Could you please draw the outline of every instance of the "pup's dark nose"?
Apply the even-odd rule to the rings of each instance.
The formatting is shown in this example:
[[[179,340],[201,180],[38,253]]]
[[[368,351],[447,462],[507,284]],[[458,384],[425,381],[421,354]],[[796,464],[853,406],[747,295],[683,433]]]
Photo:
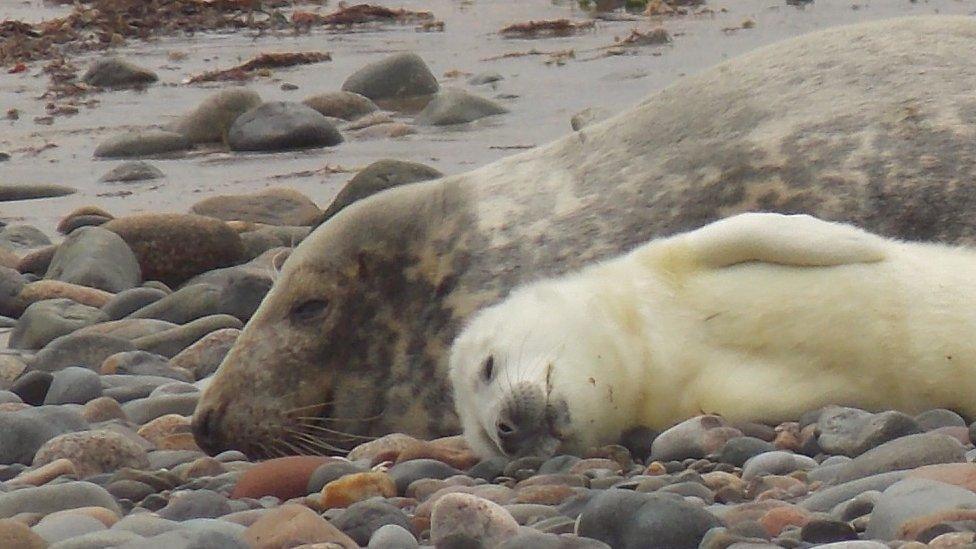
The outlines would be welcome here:
[[[500,413],[495,426],[501,449],[510,456],[518,455],[530,447],[535,440],[546,433],[545,410],[545,396],[541,389],[528,383],[523,383],[512,388],[508,400]]]

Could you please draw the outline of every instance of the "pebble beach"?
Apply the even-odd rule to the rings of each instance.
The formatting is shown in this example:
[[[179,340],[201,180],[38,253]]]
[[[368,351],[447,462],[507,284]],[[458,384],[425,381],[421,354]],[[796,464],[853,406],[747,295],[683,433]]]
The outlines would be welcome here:
[[[976,2],[952,0],[921,2],[790,1],[786,0],[606,2],[410,0],[351,5],[336,2],[156,0],[150,4],[113,0],[64,3],[0,1],[0,426],[0,549],[412,548],[773,548],[896,549],[976,547],[976,423],[946,409],[913,414],[830,406],[777,425],[731,423],[715,415],[699,415],[662,432],[635,427],[618,443],[575,456],[478,459],[460,435],[425,441],[400,432],[358,441],[342,453],[309,446],[258,458],[233,450],[210,456],[196,444],[190,422],[200,394],[269,290],[288,255],[310,232],[348,205],[389,188],[462,173],[611,117],[668,84],[737,54],[789,37],[839,24],[916,14],[976,14]]]

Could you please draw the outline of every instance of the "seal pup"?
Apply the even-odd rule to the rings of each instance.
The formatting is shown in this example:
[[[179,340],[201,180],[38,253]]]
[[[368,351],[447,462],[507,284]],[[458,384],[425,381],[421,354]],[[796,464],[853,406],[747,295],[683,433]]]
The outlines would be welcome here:
[[[976,249],[890,240],[845,224],[826,222],[806,215],[741,214],[680,235],[654,240],[623,256],[574,273],[518,287],[507,299],[478,313],[453,344],[450,362],[455,404],[470,446],[482,455],[518,456],[575,453],[617,441],[626,429],[642,425],[661,430],[701,413],[719,414],[732,421],[782,422],[829,403],[916,413],[941,406],[976,416]]]
[[[396,431],[424,437],[454,434],[461,430],[450,398],[447,359],[451,342],[467,317],[526,281],[567,272],[622,253],[652,239],[699,227],[745,210],[808,213],[824,219],[849,222],[883,236],[976,245],[976,62],[976,19],[969,17],[918,17],[830,29],[767,47],[680,80],[613,119],[586,127],[555,142],[462,174],[385,191],[349,206],[314,231],[296,249],[200,399],[193,423],[198,444],[212,453],[235,448],[255,457],[352,447],[363,439]]]

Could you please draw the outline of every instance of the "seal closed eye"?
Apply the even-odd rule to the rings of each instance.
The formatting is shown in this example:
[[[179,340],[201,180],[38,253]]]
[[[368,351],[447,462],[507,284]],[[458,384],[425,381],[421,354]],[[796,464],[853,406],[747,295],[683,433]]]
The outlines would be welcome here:
[[[581,454],[594,447],[616,442],[624,431],[638,425],[662,430],[705,409],[734,421],[780,422],[831,403],[870,409],[893,409],[911,413],[944,406],[976,417],[976,359],[976,252],[967,248],[889,240],[848,225],[803,216],[751,213],[727,218],[694,231],[652,241],[623,256],[573,273],[519,287],[505,300],[478,313],[452,345],[451,371],[457,409],[471,446],[482,455],[548,455],[557,451]],[[491,391],[472,389],[465,373],[489,347],[494,355],[506,357],[504,382]]]

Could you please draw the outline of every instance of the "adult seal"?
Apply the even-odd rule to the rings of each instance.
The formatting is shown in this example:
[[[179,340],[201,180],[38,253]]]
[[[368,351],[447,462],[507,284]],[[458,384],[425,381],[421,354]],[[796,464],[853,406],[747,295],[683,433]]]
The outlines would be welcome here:
[[[388,190],[345,208],[305,239],[288,259],[276,283],[235,344],[202,396],[193,420],[198,444],[212,452],[235,448],[253,456],[325,451],[359,442],[346,434],[377,435],[397,431],[428,437],[460,431],[450,398],[447,359],[450,344],[465,319],[523,282],[562,273],[619,254],[653,238],[697,228],[723,217],[747,211],[807,213],[829,220],[850,222],[884,236],[952,243],[976,242],[976,63],[976,20],[965,17],[926,17],[894,20],[827,30],[760,49],[656,92],[630,111],[541,147],[463,174]]]
[[[507,299],[478,313],[453,343],[450,363],[455,402],[469,445],[483,456],[577,454],[616,441],[630,427],[647,426],[661,430],[700,413],[715,413],[733,421],[782,422],[828,404],[844,404],[871,410],[901,410],[912,414],[942,406],[976,418],[976,286],[976,250],[891,240],[845,225],[801,215],[750,213],[730,217],[691,232],[652,241],[621,257],[567,275],[518,287]]]

